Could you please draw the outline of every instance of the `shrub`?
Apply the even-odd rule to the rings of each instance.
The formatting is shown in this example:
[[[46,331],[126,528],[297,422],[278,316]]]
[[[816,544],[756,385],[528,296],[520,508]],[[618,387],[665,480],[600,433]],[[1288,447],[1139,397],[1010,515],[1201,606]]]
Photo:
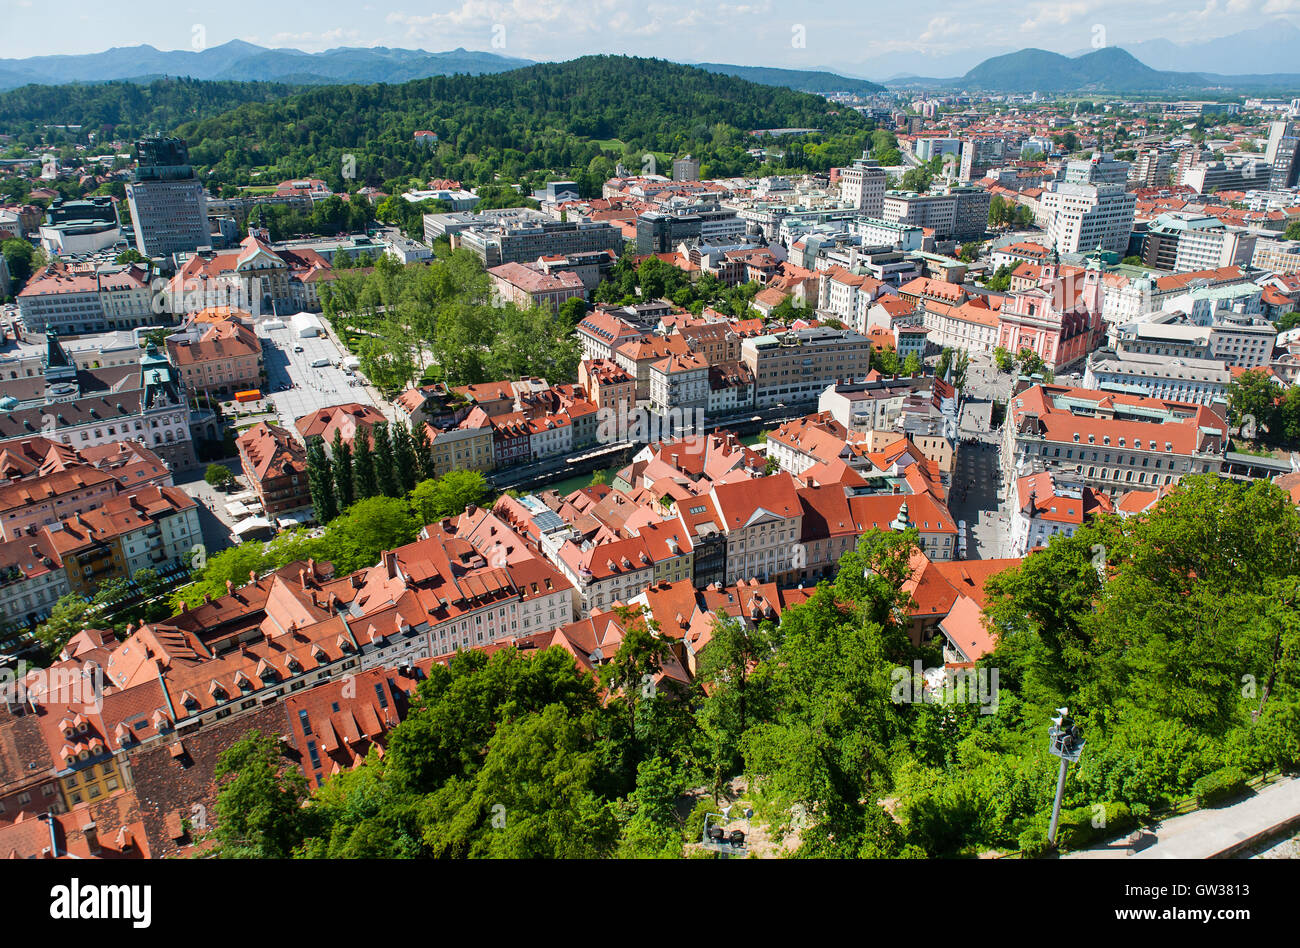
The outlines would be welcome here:
[[[1192,789],[1199,805],[1203,807],[1214,806],[1239,795],[1245,788],[1247,777],[1241,769],[1234,767],[1227,767],[1205,775],[1196,781]]]
[[[704,796],[696,803],[687,818],[684,829],[685,837],[688,842],[699,842],[703,835],[705,820],[708,813],[715,812],[718,808],[717,802],[708,796]]]
[[[1046,827],[1038,823],[1021,833],[1018,838],[1018,847],[1025,858],[1039,858],[1048,851]]]
[[[1061,810],[1056,841],[1057,849],[1062,851],[1082,848],[1098,840],[1121,834],[1137,825],[1137,820],[1129,806],[1118,802],[1101,803],[1104,812],[1097,811],[1093,805]],[[1036,858],[1048,851],[1049,814],[1037,814],[1025,824],[1018,837],[1019,848],[1026,858]],[[1093,825],[1098,815],[1104,819],[1104,825]]]
[[[1127,805],[1119,802],[1101,803],[1102,811],[1098,812],[1093,804],[1063,811],[1058,828],[1057,845],[1061,850],[1082,848],[1097,840],[1121,834],[1136,825],[1136,819]],[[1103,825],[1094,825],[1095,820]]]

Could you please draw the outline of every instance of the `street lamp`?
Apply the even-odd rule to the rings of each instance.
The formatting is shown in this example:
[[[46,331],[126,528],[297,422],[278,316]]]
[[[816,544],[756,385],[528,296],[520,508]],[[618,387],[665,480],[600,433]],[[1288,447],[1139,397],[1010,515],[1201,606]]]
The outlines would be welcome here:
[[[1063,793],[1068,764],[1079,760],[1085,744],[1081,729],[1076,725],[1067,708],[1056,708],[1058,716],[1052,719],[1052,725],[1049,729],[1049,752],[1061,759],[1057,785],[1048,837],[1049,846],[1055,846],[1061,800]]]
[[[747,850],[745,843],[753,813],[752,809],[746,808],[743,814],[744,830],[729,827],[732,822],[730,815],[731,805],[723,808],[722,813],[710,813],[706,814],[701,841],[702,848],[718,853],[722,859],[746,855]]]

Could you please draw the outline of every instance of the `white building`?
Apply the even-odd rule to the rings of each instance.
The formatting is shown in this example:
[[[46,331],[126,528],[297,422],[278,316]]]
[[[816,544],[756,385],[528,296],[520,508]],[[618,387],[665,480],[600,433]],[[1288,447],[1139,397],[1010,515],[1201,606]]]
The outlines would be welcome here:
[[[953,348],[969,353],[992,354],[997,346],[999,337],[999,313],[968,301],[959,306],[925,302],[921,309],[930,344],[939,348]]]
[[[1041,194],[1039,201],[1039,215],[1047,235],[1046,242],[1055,246],[1060,253],[1086,253],[1098,247],[1122,253],[1126,250],[1133,227],[1136,199],[1122,184],[1090,184],[1058,182]]]
[[[323,334],[323,326],[318,317],[305,312],[294,315],[291,319],[292,332],[296,337],[303,338],[317,337]]]
[[[840,191],[842,201],[855,208],[863,210],[871,217],[881,217],[888,175],[875,160],[867,158],[864,152],[864,156],[840,171]]]
[[[1152,398],[1207,405],[1227,399],[1227,391],[1232,375],[1226,363],[1220,360],[1176,357],[1142,354],[1123,354],[1101,351],[1089,358],[1083,382],[1084,388],[1122,391]]]
[[[1017,502],[1012,508],[1009,525],[1011,548],[1009,555],[1015,557],[1025,556],[1030,550],[1049,545],[1054,536],[1071,537],[1083,523],[1086,516],[1111,509],[1109,503],[1100,499],[1090,488],[1057,484],[1050,470],[1019,477],[1016,483]]]

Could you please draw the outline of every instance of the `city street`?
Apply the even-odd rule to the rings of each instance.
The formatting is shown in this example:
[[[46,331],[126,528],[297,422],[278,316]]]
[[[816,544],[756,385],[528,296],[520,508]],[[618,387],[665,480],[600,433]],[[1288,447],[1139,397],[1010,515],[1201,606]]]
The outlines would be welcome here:
[[[203,464],[188,471],[175,473],[173,477],[176,486],[195,499],[199,506],[198,511],[204,544],[207,556],[233,545],[232,530],[233,520],[226,514],[224,505],[229,502],[230,497],[246,488],[240,476],[238,485],[228,492],[216,490],[204,480],[207,465]],[[215,462],[228,468],[238,476],[241,470],[238,456]]]
[[[972,399],[1007,401],[1014,385],[1014,377],[1012,373],[999,372],[992,356],[972,352],[966,375],[965,398]]]
[[[960,444],[953,472],[950,508],[955,519],[966,522],[966,559],[987,559],[1004,557],[1007,538],[1007,524],[1000,509],[999,451],[996,441],[977,438],[973,442]]]

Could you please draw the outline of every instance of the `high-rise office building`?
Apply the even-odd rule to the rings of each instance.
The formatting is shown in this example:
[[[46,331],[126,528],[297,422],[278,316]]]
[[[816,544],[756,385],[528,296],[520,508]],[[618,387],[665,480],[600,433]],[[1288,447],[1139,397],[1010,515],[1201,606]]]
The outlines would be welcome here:
[[[187,145],[182,139],[155,137],[138,141],[135,145],[136,168],[133,181],[127,185],[127,198],[132,218],[137,249],[147,256],[163,256],[211,244],[205,191],[190,165]]]
[[[700,162],[688,153],[685,157],[673,160],[672,175],[674,181],[698,181],[700,176]]]
[[[1110,154],[1095,154],[1089,159],[1071,160],[1065,163],[1062,180],[1068,183],[1093,184],[1125,184],[1129,176],[1130,166],[1128,162],[1115,160]]]
[[[1044,221],[1048,241],[1062,253],[1087,252],[1099,246],[1108,251],[1125,253],[1133,227],[1136,198],[1120,184],[1090,184],[1058,182],[1039,196],[1039,212]]]
[[[982,237],[987,228],[991,193],[976,187],[949,186],[942,191],[923,194],[912,192],[890,191],[883,198],[882,219],[890,222],[932,229],[936,239],[972,240]]]
[[[963,138],[961,147],[959,181],[964,182],[976,181],[984,177],[991,168],[1001,164],[1014,154],[1018,155],[1018,146],[1001,138],[985,136]]]
[[[888,175],[876,162],[864,156],[856,161],[850,166],[840,170],[841,199],[851,206],[865,211],[869,217],[877,218],[881,216]]]
[[[1152,147],[1138,151],[1135,160],[1129,172],[1129,181],[1140,187],[1157,188],[1168,186],[1177,158],[1176,152],[1170,147]]]
[[[1271,169],[1268,185],[1271,189],[1281,189],[1295,187],[1300,183],[1300,123],[1293,121],[1273,121],[1271,125],[1265,156],[1266,163]]]

